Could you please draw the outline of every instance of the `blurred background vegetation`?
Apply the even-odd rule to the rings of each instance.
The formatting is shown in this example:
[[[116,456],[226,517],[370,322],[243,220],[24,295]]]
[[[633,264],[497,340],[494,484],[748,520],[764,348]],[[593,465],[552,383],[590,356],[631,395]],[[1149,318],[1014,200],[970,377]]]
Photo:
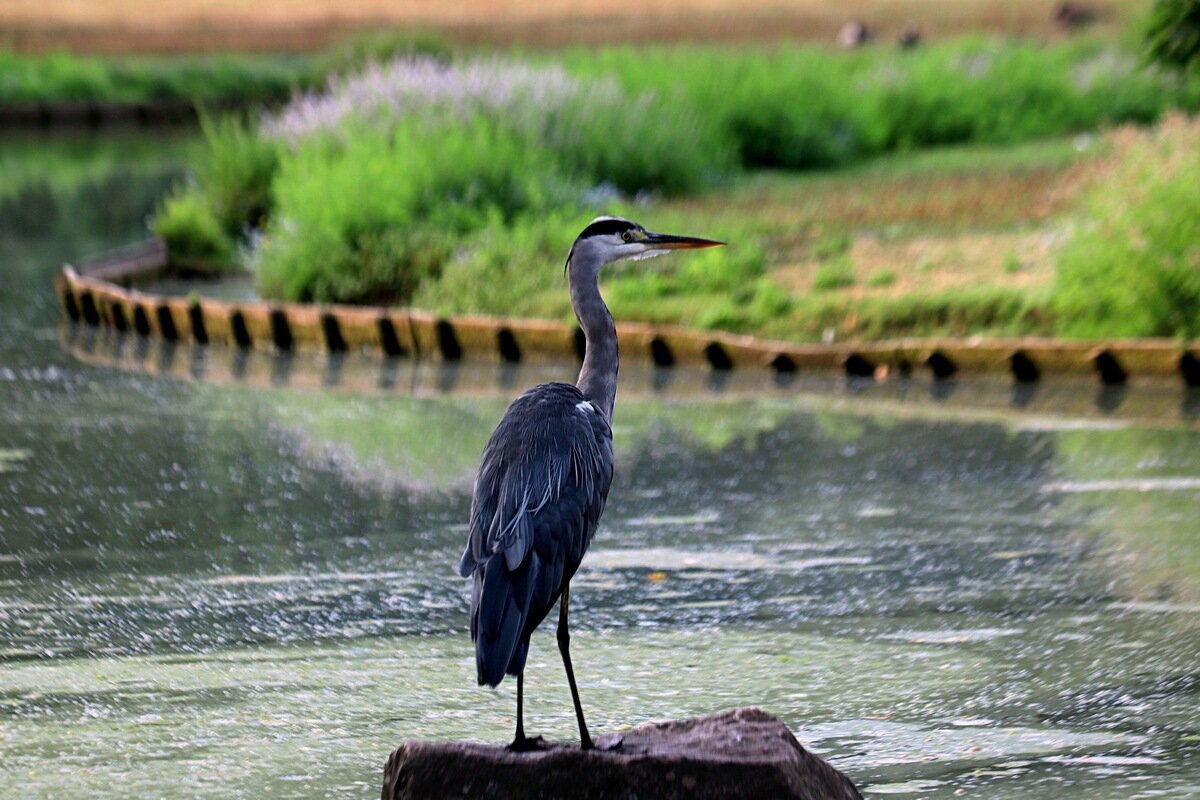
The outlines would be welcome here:
[[[362,33],[310,53],[99,56],[0,52],[0,104],[185,100],[199,107],[205,143],[189,178],[166,195],[152,224],[177,263],[252,271],[262,296],[297,300],[412,304],[446,313],[475,312],[570,317],[559,266],[578,228],[597,213],[622,213],[655,228],[723,238],[735,246],[666,264],[637,265],[611,276],[606,289],[617,316],[802,339],[981,333],[1195,337],[1200,318],[1200,125],[1190,117],[1200,106],[1196,0],[1096,4],[977,0],[942,8],[916,2],[901,17],[892,4],[865,4],[859,37],[836,46],[828,4],[801,2],[788,24],[754,3],[742,14],[753,31],[718,30],[713,17],[696,14],[688,27],[626,25],[591,41],[477,41],[447,21],[423,31]],[[10,20],[18,45],[37,38]],[[807,19],[810,41],[796,36],[795,19]]]

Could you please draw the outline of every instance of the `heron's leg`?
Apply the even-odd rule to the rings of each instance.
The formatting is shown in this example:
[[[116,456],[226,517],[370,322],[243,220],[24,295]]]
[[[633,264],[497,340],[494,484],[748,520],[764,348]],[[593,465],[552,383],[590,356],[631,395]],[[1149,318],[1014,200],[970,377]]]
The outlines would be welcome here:
[[[523,725],[523,670],[517,675],[517,707],[516,730],[514,739],[514,743],[524,742],[526,738]]]
[[[542,742],[542,737],[538,736],[531,738],[526,737],[523,725],[523,670],[517,676],[517,717],[515,737],[512,743],[508,746],[508,750],[514,752],[524,752],[538,749]]]
[[[563,590],[560,605],[560,614],[557,632],[557,639],[567,675],[580,731],[581,747],[585,750],[592,750],[594,746],[585,722],[569,652],[569,646],[570,636],[568,626],[569,584]]]

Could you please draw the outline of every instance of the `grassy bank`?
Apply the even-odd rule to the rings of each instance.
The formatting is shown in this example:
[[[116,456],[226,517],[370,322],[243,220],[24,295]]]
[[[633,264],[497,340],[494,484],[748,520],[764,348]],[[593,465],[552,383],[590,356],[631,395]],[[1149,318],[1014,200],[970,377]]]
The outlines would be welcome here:
[[[320,77],[309,59],[290,56],[248,56],[226,55],[202,57],[193,56],[101,58],[63,53],[29,56],[0,49],[0,106],[88,102],[99,103],[150,103],[160,101],[182,101],[224,106],[284,101],[294,89],[314,86]]]
[[[96,103],[100,104],[182,102],[211,107],[239,107],[280,104],[299,91],[315,89],[331,75],[354,72],[370,62],[417,54],[447,58],[449,47],[434,35],[386,32],[357,34],[318,52],[305,54],[241,54],[98,56],[61,52],[23,54],[4,47],[0,36],[0,107],[42,104]]]
[[[1113,153],[1094,172],[1083,195],[1083,202],[1075,230],[1063,250],[1054,295],[1057,327],[1063,334],[1081,336],[1174,336],[1191,339],[1200,338],[1200,147],[1200,120],[1174,116],[1149,134],[1124,129],[1113,136]]]
[[[1069,180],[1081,146],[1060,136],[1126,122],[1149,123],[1170,108],[1200,108],[1200,79],[1185,80],[1142,68],[1133,53],[1097,41],[1044,45],[969,38],[909,52],[875,50],[835,54],[818,48],[784,47],[744,51],[705,47],[616,49],[532,60],[402,60],[334,80],[323,93],[307,95],[265,119],[208,123],[209,154],[197,168],[197,181],[167,201],[155,225],[180,258],[231,262],[242,252],[267,296],[301,300],[414,303],[443,310],[566,316],[565,296],[552,274],[576,231],[596,212],[622,212],[660,228],[718,236],[739,246],[690,258],[673,274],[640,268],[610,281],[609,297],[620,316],[801,338],[917,333],[1052,331],[1072,309],[1055,300],[1048,240],[1063,239],[1068,229],[1046,221],[1078,187]],[[949,145],[964,149],[924,159],[921,150]]]
[[[565,60],[572,73],[613,78],[630,94],[682,95],[719,129],[745,167],[819,168],[843,165],[872,155],[939,145],[966,143],[1006,144],[1127,122],[1149,123],[1169,107],[1200,108],[1200,82],[1181,82],[1141,67],[1137,53],[1097,39],[1055,44],[971,37],[903,53],[877,48],[835,55],[819,48],[782,46],[760,51],[689,47],[621,48],[571,53]]]
[[[726,249],[611,268],[605,278],[606,297],[619,319],[637,319],[806,340],[940,333],[1024,333],[1049,330],[1048,302],[1054,276],[1053,240],[1064,232],[1076,185],[1106,149],[1098,143],[1084,145],[1073,139],[1054,139],[1013,147],[964,146],[889,156],[833,172],[754,171],[716,188],[648,204],[615,202],[609,209],[660,229],[712,236],[733,243]],[[422,285],[413,304],[447,313],[498,312],[565,319],[571,314],[559,266],[571,240],[591,212],[584,211],[487,229],[465,239],[438,279]]]

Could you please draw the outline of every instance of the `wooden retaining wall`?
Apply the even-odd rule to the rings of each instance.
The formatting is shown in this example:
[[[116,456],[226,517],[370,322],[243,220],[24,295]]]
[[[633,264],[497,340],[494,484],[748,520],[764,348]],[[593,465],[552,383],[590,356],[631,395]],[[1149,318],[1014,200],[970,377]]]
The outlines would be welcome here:
[[[167,251],[162,242],[152,241],[63,268],[55,284],[66,314],[72,321],[176,341],[289,351],[375,351],[384,356],[516,363],[535,360],[582,359],[583,337],[577,326],[552,321],[480,316],[445,317],[413,309],[170,296],[139,291],[133,284],[168,269]],[[880,378],[926,370],[939,379],[962,373],[1009,373],[1016,382],[1030,383],[1053,374],[1093,374],[1105,385],[1119,385],[1141,376],[1176,376],[1188,386],[1200,386],[1200,348],[1162,339],[1089,342],[1039,338],[987,339],[911,339],[820,345],[785,342],[641,323],[622,323],[617,326],[622,359],[667,367],[679,365],[706,366],[712,370],[763,369],[781,373],[839,369],[851,377]]]

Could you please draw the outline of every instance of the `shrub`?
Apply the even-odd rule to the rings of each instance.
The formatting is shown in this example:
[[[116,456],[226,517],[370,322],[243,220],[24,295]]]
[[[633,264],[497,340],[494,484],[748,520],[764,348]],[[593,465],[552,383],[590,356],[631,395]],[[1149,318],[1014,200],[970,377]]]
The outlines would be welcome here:
[[[210,151],[227,156],[202,182],[227,187],[269,184],[278,156],[280,167],[269,192],[241,190],[223,195],[248,199],[263,196],[278,203],[260,255],[260,291],[269,296],[349,301],[410,299],[421,283],[439,275],[452,255],[446,236],[464,236],[551,206],[578,207],[587,187],[605,183],[629,192],[647,189],[672,192],[696,188],[730,165],[712,128],[682,103],[661,103],[648,93],[632,99],[610,82],[577,80],[560,70],[493,60],[450,64],[422,58],[371,66],[359,76],[331,79],[329,91],[301,98],[263,123],[264,139],[255,140],[237,123],[211,131]],[[458,260],[456,270],[475,274],[478,263]]]
[[[242,236],[247,229],[262,228],[271,210],[272,185],[280,160],[280,147],[275,141],[258,136],[248,120],[240,115],[227,115],[216,118],[202,113],[201,126],[208,149],[207,157],[200,162],[197,172],[200,190],[213,204],[213,212],[227,235],[236,238]]]
[[[729,107],[728,128],[737,145],[741,161],[746,167],[777,166],[798,169],[829,167],[844,164],[876,149],[870,130],[871,98],[856,97],[842,82],[842,77],[835,72],[814,68],[800,68],[781,82],[774,74],[769,62],[753,62],[752,74]]]
[[[368,127],[383,131],[416,121],[468,123],[473,118],[503,119],[510,125],[532,131],[567,98],[583,89],[583,84],[555,66],[538,66],[496,58],[450,64],[435,58],[404,58],[385,63],[369,63],[359,74],[330,76],[324,89],[298,97],[281,110],[264,118],[261,130],[265,136],[296,144],[307,138]]]
[[[686,103],[664,100],[648,91],[631,98],[611,81],[574,79],[558,66],[537,66],[498,59],[450,63],[428,58],[407,58],[384,64],[370,64],[360,75],[332,77],[325,92],[306,95],[263,122],[264,135],[292,143],[314,136],[339,132],[345,125],[386,130],[420,119],[427,123],[467,125],[480,118],[507,128],[546,148],[568,175],[590,184],[609,183],[628,193],[646,190],[674,193],[695,189],[732,167],[727,148],[712,125]]]
[[[673,195],[696,190],[729,174],[736,166],[731,149],[711,121],[685,101],[667,98],[648,91],[632,99],[610,82],[601,82],[588,91],[573,94],[539,124],[542,140],[572,177],[590,184],[607,183],[628,194],[648,191]]]
[[[277,209],[263,240],[259,270],[261,291],[268,296],[325,301],[385,300],[405,303],[423,278],[437,274],[452,249],[454,238],[481,228],[495,218],[508,222],[527,209],[543,207],[554,195],[557,181],[555,163],[529,141],[483,119],[464,126],[406,124],[389,133],[364,127],[343,141],[325,136],[303,143],[282,164],[275,186]]]
[[[1176,336],[1193,338],[1200,334],[1200,192],[1200,120],[1173,115],[1150,133],[1124,129],[1114,134],[1114,155],[1095,177],[1082,202],[1082,219],[1075,233],[1061,250],[1055,287],[1054,304],[1059,332],[1072,336]]]
[[[204,196],[193,190],[176,194],[168,198],[155,217],[153,228],[155,234],[166,242],[172,261],[177,264],[228,267],[232,265],[235,247],[233,242],[225,233],[219,221],[213,213],[213,206]]]
[[[706,47],[613,48],[569,54],[566,61],[572,73],[591,77],[612,76],[631,94],[651,90],[661,97],[677,93],[710,118],[718,133],[726,137],[743,165],[800,168],[836,166],[884,151],[965,142],[1006,143],[1088,129],[1111,122],[1152,121],[1169,107],[1200,108],[1200,77],[1180,81],[1140,68],[1135,55],[1115,45],[1086,40],[1050,45],[970,38],[938,43],[906,53],[872,48],[837,54],[818,47],[782,45],[768,52]]]
[[[1200,65],[1200,0],[1156,0],[1149,19],[1146,31],[1147,56],[1158,63],[1180,70],[1197,69]]]
[[[563,271],[563,264],[576,232],[586,224],[587,217],[568,212],[549,211],[536,217],[522,217],[507,223],[497,214],[493,214],[479,231],[464,238],[444,265],[439,279],[424,283],[414,299],[414,305],[444,313],[491,313],[566,318],[570,314]]]

